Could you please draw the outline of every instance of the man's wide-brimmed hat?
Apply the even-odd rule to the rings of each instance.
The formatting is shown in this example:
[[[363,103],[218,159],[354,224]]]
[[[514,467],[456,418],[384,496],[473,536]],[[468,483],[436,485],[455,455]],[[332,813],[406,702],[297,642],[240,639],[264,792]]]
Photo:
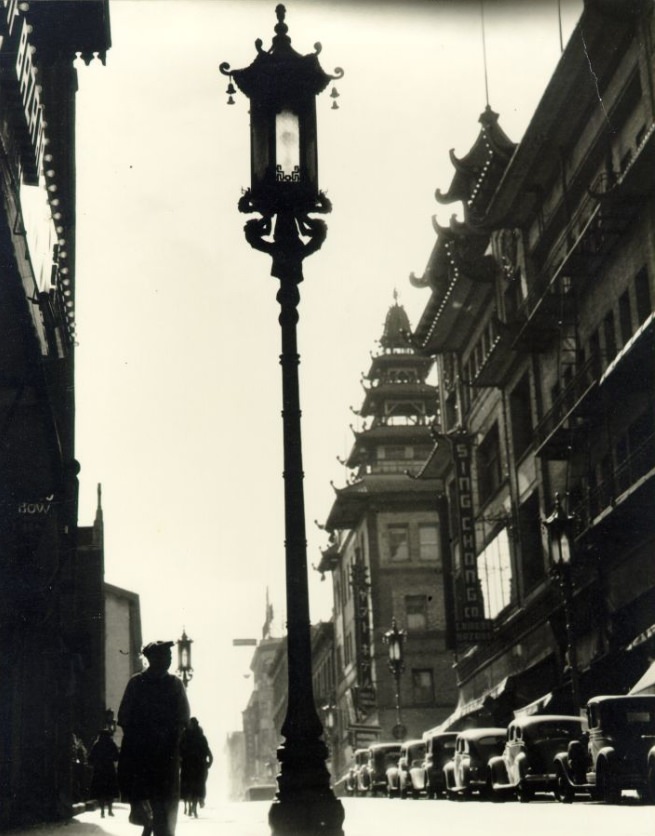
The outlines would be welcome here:
[[[173,641],[168,641],[156,640],[158,641],[151,642],[145,645],[142,650],[142,654],[148,658],[152,654],[165,649],[169,649],[173,647],[174,643]]]

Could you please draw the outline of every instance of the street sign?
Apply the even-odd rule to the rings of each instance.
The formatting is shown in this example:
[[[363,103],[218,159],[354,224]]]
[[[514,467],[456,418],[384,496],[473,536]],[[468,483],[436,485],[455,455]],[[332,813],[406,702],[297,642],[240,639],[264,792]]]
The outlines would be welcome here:
[[[257,646],[257,639],[251,638],[239,638],[233,639],[232,646]]]

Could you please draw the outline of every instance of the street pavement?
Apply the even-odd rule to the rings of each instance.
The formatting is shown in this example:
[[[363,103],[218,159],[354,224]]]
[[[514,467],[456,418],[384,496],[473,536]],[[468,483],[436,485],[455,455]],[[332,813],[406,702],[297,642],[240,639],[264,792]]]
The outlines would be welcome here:
[[[596,836],[652,836],[655,832],[655,807],[646,806],[629,797],[620,806],[586,802],[564,805],[544,797],[523,805],[517,802],[495,803],[472,800],[467,802],[387,799],[342,799],[345,810],[344,836],[433,836],[437,832],[442,836],[523,836],[567,836],[571,834],[586,834]],[[199,811],[199,819],[190,819],[180,811],[176,836],[270,836],[267,820],[270,802],[238,802],[210,805]],[[141,828],[129,824],[127,805],[116,804],[114,818],[101,818],[99,811],[84,812],[68,823],[12,832],[12,836],[140,836]]]

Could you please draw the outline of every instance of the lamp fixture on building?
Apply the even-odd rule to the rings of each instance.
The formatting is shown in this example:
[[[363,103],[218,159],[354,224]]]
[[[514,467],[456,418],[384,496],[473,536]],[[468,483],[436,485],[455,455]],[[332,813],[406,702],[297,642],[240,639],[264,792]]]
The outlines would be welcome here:
[[[395,738],[400,740],[404,739],[407,730],[402,722],[400,702],[400,678],[405,668],[404,659],[404,644],[406,637],[406,632],[397,628],[396,618],[392,618],[392,622],[391,629],[384,634],[383,639],[388,648],[388,660],[389,668],[394,678],[395,688],[395,697],[396,723],[392,731]]]
[[[562,595],[566,631],[567,653],[570,672],[571,693],[574,711],[580,711],[580,694],[576,636],[573,621],[573,611],[572,607],[573,587],[571,574],[573,555],[573,529],[575,517],[567,512],[562,505],[559,493],[555,493],[555,509],[543,523],[548,533],[551,568],[551,575],[557,579]]]
[[[229,78],[227,103],[233,103],[234,85],[250,100],[251,183],[237,204],[240,212],[260,214],[260,218],[247,220],[244,229],[247,243],[272,257],[271,274],[280,281],[277,297],[280,307],[283,418],[288,689],[287,713],[281,730],[284,740],[277,753],[279,767],[277,796],[270,810],[269,821],[274,835],[320,832],[326,836],[343,836],[344,809],[331,790],[326,761],[328,753],[313,696],[301,437],[297,335],[299,292],[303,259],[320,248],[328,232],[325,221],[310,217],[310,213],[328,213],[332,206],[318,187],[316,96],[344,72],[338,69],[332,77],[324,72],[318,61],[319,44],[315,53],[303,56],[292,49],[283,4],[276,7],[275,37],[269,51],[263,49],[261,40],[256,41],[257,56],[249,67],[233,71],[226,62],[219,69]]]
[[[189,681],[193,678],[194,672],[191,663],[191,647],[193,640],[188,637],[184,629],[181,638],[177,640],[178,662],[177,674],[182,681],[185,688],[187,688]]]

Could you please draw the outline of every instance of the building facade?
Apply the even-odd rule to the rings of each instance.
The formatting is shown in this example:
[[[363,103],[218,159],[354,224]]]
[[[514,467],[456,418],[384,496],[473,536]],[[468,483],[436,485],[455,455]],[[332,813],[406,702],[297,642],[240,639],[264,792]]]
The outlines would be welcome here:
[[[0,828],[68,816],[71,802],[71,739],[79,706],[79,686],[85,648],[84,626],[76,621],[76,606],[85,598],[85,577],[77,572],[77,473],[74,445],[75,141],[76,57],[103,59],[110,44],[107,1],[30,3],[2,0],[0,12],[0,398],[2,437],[0,475],[0,644],[5,652],[0,683]]]
[[[140,601],[138,594],[105,582],[104,587],[104,651],[105,675],[104,708],[116,716],[127,682],[131,676],[141,671],[143,667],[141,654],[142,640]],[[122,738],[122,728],[118,726],[115,732],[115,740],[119,746]]]
[[[405,310],[396,300],[388,311],[378,353],[373,355],[360,414],[362,421],[346,464],[352,470],[348,485],[335,489],[336,497],[325,524],[331,538],[317,569],[332,576],[334,605],[334,636],[336,671],[334,738],[340,751],[339,767],[343,773],[356,749],[376,741],[416,736],[448,715],[454,706],[456,695],[451,653],[446,647],[442,534],[437,507],[438,480],[414,478],[431,447],[430,426],[437,412],[437,389],[426,381],[433,362],[415,351],[409,342],[411,328]],[[388,669],[389,653],[383,637],[395,620],[404,634],[404,670],[397,680]]]
[[[455,170],[450,187],[436,199],[462,206],[464,217],[440,228],[424,275],[414,283],[429,289],[430,297],[412,339],[421,352],[438,360],[441,406],[429,468],[444,480],[443,526],[449,529],[451,546],[446,557],[453,578],[452,641],[457,657],[459,704],[448,726],[508,721],[514,711],[577,710],[587,698],[599,693],[625,693],[646,669],[655,631],[648,631],[655,619],[654,508],[655,468],[654,376],[655,222],[653,167],[655,161],[654,28],[653,4],[589,1],[520,143],[515,147],[499,128],[497,115],[487,107],[477,142],[465,157],[451,156]],[[558,502],[572,528],[566,570],[553,575],[553,546],[545,524]]]
[[[266,635],[256,646],[250,666],[253,676],[253,689],[247,705],[242,714],[245,749],[245,781],[247,786],[273,783],[277,772],[277,749],[280,741],[279,728],[275,721],[276,705],[274,681],[275,660],[279,657],[281,649],[286,657],[286,640]]]

